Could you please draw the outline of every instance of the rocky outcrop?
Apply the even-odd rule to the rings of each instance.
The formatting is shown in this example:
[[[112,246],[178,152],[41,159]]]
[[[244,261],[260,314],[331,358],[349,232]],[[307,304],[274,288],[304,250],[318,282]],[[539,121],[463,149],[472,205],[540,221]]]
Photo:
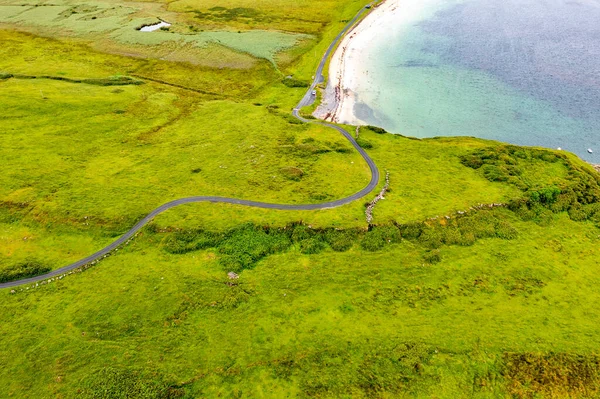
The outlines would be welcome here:
[[[365,212],[366,216],[366,220],[368,224],[372,224],[371,223],[373,219],[373,210],[375,206],[380,200],[384,199],[385,194],[389,188],[389,172],[386,172],[385,184],[381,191],[380,192],[372,201],[368,203],[367,208]]]

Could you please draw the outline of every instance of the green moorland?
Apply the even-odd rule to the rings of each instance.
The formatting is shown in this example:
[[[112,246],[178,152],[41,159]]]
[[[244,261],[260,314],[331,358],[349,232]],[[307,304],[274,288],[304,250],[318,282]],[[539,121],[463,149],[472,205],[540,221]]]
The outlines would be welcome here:
[[[362,126],[357,139],[390,178],[390,189],[375,207],[373,225],[365,222],[365,199],[340,208],[310,212],[285,212],[206,203],[181,206],[159,216],[127,245],[93,267],[53,282],[0,291],[0,397],[29,398],[370,397],[504,398],[591,398],[600,396],[598,260],[600,253],[600,174],[571,154],[467,138],[413,139]],[[334,129],[297,123],[290,115],[327,44],[364,2],[312,1],[183,0],[168,2],[35,3],[0,1],[0,160],[0,282],[59,268],[106,246],[159,204],[186,196],[215,195],[282,203],[316,203],[341,198],[362,189],[370,179],[367,165]],[[133,27],[158,14],[174,26],[134,43],[122,38],[142,34]],[[248,35],[227,42],[228,35]],[[240,279],[227,278],[233,270]]]

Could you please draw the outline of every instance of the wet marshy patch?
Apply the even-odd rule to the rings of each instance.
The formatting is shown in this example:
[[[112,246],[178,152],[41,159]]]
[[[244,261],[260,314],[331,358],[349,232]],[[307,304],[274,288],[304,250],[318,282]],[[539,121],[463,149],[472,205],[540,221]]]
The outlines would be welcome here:
[[[505,353],[503,357],[503,372],[508,393],[515,398],[532,398],[543,397],[560,398],[597,397],[600,392],[600,356],[593,354],[588,355],[565,353]]]

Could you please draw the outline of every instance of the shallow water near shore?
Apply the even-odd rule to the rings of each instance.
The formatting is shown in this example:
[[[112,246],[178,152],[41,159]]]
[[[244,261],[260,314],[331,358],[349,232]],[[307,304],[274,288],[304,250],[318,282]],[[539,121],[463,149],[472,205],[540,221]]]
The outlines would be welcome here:
[[[381,126],[392,132],[418,137],[467,135],[525,145],[534,145],[569,150],[591,162],[600,163],[600,22],[600,3],[594,1],[540,0],[499,1],[495,0],[402,0],[394,12],[400,13],[414,2],[424,4],[418,12],[398,23],[372,28],[382,30],[361,52],[361,62],[356,72],[359,77],[350,88],[356,95],[355,116],[366,123]]]
[[[139,30],[142,32],[152,32],[160,29],[164,27],[167,28],[171,26],[172,25],[164,21],[159,21],[161,22],[152,25],[148,25],[144,26]]]

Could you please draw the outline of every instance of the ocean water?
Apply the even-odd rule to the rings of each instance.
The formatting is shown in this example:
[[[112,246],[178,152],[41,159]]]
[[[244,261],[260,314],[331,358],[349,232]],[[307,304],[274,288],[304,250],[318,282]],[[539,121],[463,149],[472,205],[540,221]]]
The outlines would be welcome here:
[[[391,132],[418,137],[449,136],[473,136],[524,145],[531,145],[568,150],[593,163],[600,163],[600,0],[401,0],[397,12],[401,12],[404,4],[415,2],[423,4],[419,11],[401,23],[389,23],[366,48],[361,49],[362,61],[358,73],[363,77],[352,89],[356,95],[355,115],[362,121],[383,127]]]

